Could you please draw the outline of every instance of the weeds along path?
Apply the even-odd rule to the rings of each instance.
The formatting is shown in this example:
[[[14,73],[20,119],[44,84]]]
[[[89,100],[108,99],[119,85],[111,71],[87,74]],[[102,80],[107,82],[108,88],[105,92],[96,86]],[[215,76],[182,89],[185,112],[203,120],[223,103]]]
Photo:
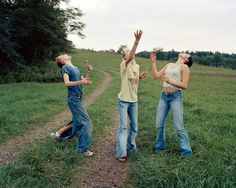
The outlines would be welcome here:
[[[54,116],[51,121],[47,123],[43,126],[34,127],[33,129],[24,134],[20,136],[15,137],[12,139],[4,143],[0,144],[0,166],[5,165],[19,158],[21,153],[27,148],[35,144],[44,139],[50,135],[49,133],[50,133],[61,126],[61,123],[64,122],[68,121],[71,117],[71,116],[68,110],[66,110]],[[101,71],[104,75],[105,77],[101,83],[97,85],[97,86],[94,90],[89,96],[85,98],[85,106],[86,108],[96,100],[106,89],[110,84],[112,80],[112,77],[107,72],[103,71]]]

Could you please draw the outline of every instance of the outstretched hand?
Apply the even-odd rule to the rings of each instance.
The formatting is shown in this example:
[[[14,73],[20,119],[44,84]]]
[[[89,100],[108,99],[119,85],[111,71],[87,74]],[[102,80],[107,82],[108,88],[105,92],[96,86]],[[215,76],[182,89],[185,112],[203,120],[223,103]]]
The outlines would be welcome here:
[[[138,30],[134,33],[136,41],[138,42],[140,40],[143,33],[142,30]]]
[[[150,59],[151,63],[155,63],[156,61],[156,53],[154,52],[150,52]]]

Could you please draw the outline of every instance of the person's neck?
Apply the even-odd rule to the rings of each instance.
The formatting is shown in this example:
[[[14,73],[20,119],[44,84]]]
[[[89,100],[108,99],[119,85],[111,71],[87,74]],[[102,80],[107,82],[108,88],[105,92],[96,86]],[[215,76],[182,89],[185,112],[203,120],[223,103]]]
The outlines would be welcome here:
[[[176,62],[176,64],[184,64],[184,60],[181,58],[179,58]]]

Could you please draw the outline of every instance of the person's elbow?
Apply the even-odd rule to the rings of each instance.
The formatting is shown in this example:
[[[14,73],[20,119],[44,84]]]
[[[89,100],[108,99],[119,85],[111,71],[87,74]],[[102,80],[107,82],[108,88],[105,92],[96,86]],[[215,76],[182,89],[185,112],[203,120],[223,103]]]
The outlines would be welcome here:
[[[70,86],[70,83],[66,81],[65,80],[64,84],[66,87]]]
[[[188,86],[188,84],[183,84],[182,87],[183,90],[187,90]]]
[[[152,76],[154,80],[159,80],[161,76],[162,75],[160,75],[157,73],[153,74]]]
[[[153,77],[153,80],[159,80],[159,77],[155,75],[151,76]]]

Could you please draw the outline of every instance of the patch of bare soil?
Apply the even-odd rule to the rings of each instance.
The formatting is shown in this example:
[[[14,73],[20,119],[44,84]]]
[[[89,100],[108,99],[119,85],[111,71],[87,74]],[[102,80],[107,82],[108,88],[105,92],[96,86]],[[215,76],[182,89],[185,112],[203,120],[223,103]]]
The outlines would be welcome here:
[[[129,162],[122,162],[118,161],[115,157],[116,135],[116,130],[118,122],[118,118],[115,118],[112,124],[107,129],[106,134],[102,140],[93,148],[94,156],[86,159],[85,164],[87,163],[89,167],[88,168],[89,171],[87,176],[82,176],[78,173],[75,178],[75,182],[73,187],[90,188],[92,187],[97,188],[103,188],[122,187],[124,180],[126,179]],[[77,171],[81,172],[82,170],[80,166]]]
[[[51,121],[47,123],[43,126],[33,126],[31,130],[24,134],[16,137],[8,141],[1,144],[0,145],[0,166],[5,165],[19,158],[21,153],[27,148],[37,143],[50,136],[50,133],[56,129],[60,128],[62,124],[62,122],[68,122],[71,118],[70,112],[66,109],[65,111],[58,114],[53,117]],[[112,80],[111,76],[107,73],[103,71],[102,71],[105,77],[103,80],[94,90],[89,96],[85,98],[85,106],[86,108],[94,102],[106,89],[110,84]]]

